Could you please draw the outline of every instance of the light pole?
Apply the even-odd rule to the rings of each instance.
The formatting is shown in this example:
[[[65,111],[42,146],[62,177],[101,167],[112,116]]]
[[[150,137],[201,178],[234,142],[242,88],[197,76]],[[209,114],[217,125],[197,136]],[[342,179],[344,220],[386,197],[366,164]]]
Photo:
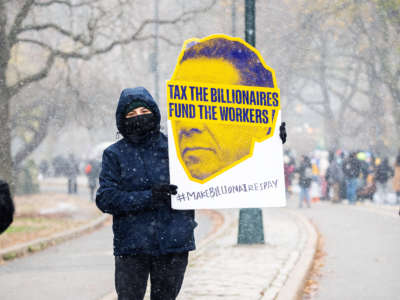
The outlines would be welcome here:
[[[230,0],[232,1],[231,6],[231,34],[234,38],[236,35],[236,1],[238,0]]]
[[[265,244],[264,238],[263,221],[262,210],[259,208],[246,208],[244,209],[240,209],[239,218],[239,223],[238,244]],[[245,0],[245,40],[250,44],[255,47],[255,0]]]

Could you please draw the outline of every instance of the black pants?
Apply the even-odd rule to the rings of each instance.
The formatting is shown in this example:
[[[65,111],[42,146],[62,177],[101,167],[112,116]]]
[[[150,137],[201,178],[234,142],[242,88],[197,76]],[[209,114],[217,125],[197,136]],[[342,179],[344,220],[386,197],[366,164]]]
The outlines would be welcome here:
[[[115,256],[115,285],[118,296],[118,300],[143,300],[145,293],[149,274],[150,274],[151,290],[151,300],[175,300],[180,290],[183,281],[184,275],[188,261],[188,252],[156,256],[144,255],[125,256],[127,257]]]

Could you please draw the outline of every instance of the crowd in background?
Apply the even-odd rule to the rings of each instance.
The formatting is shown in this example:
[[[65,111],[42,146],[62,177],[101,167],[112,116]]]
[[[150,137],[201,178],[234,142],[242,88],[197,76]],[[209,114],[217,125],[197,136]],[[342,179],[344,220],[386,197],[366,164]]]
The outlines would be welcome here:
[[[400,152],[391,163],[388,157],[381,157],[370,152],[366,151],[353,151],[349,152],[339,149],[339,150],[328,152],[329,151],[315,150],[311,155],[304,155],[296,162],[295,155],[289,150],[285,152],[284,159],[285,183],[288,194],[295,192],[299,192],[299,208],[306,204],[309,208],[312,202],[321,201],[330,201],[334,203],[345,201],[350,204],[354,204],[358,201],[370,200],[378,204],[396,204],[400,203]]]
[[[290,150],[285,150],[284,159],[285,187],[288,194],[294,193],[299,194],[299,208],[306,204],[309,208],[312,202],[321,201],[330,201],[334,203],[345,202],[353,205],[358,201],[370,200],[378,204],[400,204],[400,153],[395,157],[381,157],[367,151],[356,151],[350,152],[339,149],[331,152],[320,150],[315,150],[309,155],[298,157]],[[60,177],[67,177],[68,181],[67,189],[70,194],[77,193],[77,175],[86,174],[88,181],[88,186],[90,190],[90,200],[94,199],[98,183],[98,178],[101,168],[100,161],[96,159],[91,159],[80,161],[71,154],[66,158],[57,155],[50,163],[44,160],[40,162],[38,168],[28,167],[24,169],[24,175],[37,172],[40,178],[49,176]],[[36,185],[34,181],[25,179],[36,176],[25,176],[21,180],[24,194],[37,190],[24,188]]]

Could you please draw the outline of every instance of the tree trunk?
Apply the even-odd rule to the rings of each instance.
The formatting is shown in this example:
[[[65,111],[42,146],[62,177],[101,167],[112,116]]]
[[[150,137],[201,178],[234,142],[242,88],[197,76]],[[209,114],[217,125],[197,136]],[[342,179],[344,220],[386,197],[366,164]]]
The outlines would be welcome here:
[[[392,114],[395,122],[395,130],[397,138],[393,140],[393,146],[397,148],[397,149],[395,150],[400,151],[400,140],[399,142],[400,136],[400,104],[399,102],[395,100],[393,104]]]
[[[7,88],[3,86],[4,87],[0,87],[0,179],[7,181],[10,185],[13,191],[14,189],[14,183],[12,171],[13,162],[12,164],[11,145],[11,139],[10,116],[10,97],[7,91]]]
[[[340,141],[341,137],[334,118],[326,118],[325,116],[324,121],[324,133],[325,139],[324,137],[325,142],[325,146],[328,150],[332,150],[333,151],[339,149],[341,145]]]

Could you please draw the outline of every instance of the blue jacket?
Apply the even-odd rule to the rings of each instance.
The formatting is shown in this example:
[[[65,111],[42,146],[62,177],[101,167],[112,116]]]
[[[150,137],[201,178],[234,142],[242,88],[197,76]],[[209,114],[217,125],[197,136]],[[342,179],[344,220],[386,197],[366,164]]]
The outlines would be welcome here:
[[[114,256],[142,254],[159,255],[169,253],[185,252],[195,249],[194,232],[196,225],[193,210],[172,210],[170,204],[153,198],[151,189],[154,184],[169,184],[168,142],[165,135],[158,131],[144,142],[136,143],[131,142],[124,138],[104,150],[102,162],[102,170],[99,178],[100,186],[96,195],[96,204],[100,210],[113,215],[114,251]],[[117,126],[120,132],[123,132],[121,120],[125,117],[127,106],[135,99],[140,99],[148,104],[158,121],[160,123],[160,113],[156,103],[146,89],[141,87],[123,90],[120,97],[116,113]]]

